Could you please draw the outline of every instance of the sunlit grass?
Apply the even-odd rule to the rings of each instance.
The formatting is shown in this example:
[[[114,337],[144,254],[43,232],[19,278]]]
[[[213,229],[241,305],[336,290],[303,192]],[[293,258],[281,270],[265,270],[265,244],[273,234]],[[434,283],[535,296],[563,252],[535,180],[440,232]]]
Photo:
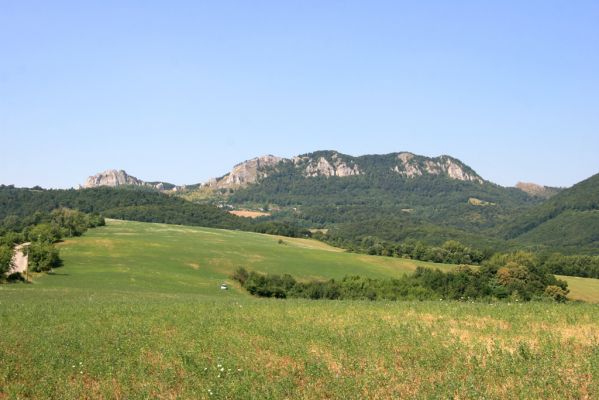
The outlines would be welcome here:
[[[509,398],[560,399],[599,398],[599,307],[591,304],[497,304],[442,302],[373,302],[254,299],[238,289],[221,291],[219,285],[237,265],[265,272],[288,272],[299,277],[340,277],[349,273],[372,276],[393,276],[412,270],[417,263],[407,260],[349,254],[312,241],[274,237],[249,233],[185,227],[111,221],[108,227],[91,230],[84,236],[60,244],[65,265],[53,275],[38,276],[32,285],[4,285],[0,287],[0,398],[116,398],[322,399],[455,398]],[[576,290],[588,293],[596,289],[586,284]]]

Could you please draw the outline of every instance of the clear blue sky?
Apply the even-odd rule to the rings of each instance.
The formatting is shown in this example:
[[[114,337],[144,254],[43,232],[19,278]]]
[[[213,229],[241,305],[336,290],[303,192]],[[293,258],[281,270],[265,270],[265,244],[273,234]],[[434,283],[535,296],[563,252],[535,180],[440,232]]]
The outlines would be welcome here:
[[[22,186],[69,187],[83,182],[88,175],[110,168],[121,168],[142,179],[191,184],[224,174],[234,163],[263,154],[290,156],[320,149],[334,149],[354,155],[406,151],[432,156],[448,153],[466,162],[485,178],[507,186],[521,180],[566,187],[599,171],[599,1],[590,1],[332,1],[100,1],[0,1],[0,183]]]

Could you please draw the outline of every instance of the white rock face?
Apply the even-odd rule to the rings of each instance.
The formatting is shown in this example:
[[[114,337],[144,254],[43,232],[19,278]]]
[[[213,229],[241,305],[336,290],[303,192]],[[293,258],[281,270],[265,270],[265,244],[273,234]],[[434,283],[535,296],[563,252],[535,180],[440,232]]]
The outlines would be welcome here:
[[[398,165],[393,168],[393,171],[397,172],[401,175],[407,176],[407,177],[411,178],[422,175],[422,171],[415,165],[411,164],[411,160],[415,157],[412,153],[400,153],[397,158],[400,160],[402,168]]]
[[[111,169],[95,175],[88,177],[86,181],[82,186],[84,188],[93,188],[102,186],[115,187],[125,185],[145,186],[145,182],[142,181],[134,177],[129,175],[123,170],[117,170]]]
[[[231,172],[226,175],[220,180],[212,179],[205,184],[206,186],[218,188],[231,188],[245,186],[254,183],[259,179],[266,177],[267,173],[260,169],[275,166],[284,159],[282,158],[271,155],[266,155],[248,160],[234,166]]]
[[[415,159],[413,154],[409,153],[401,153],[397,156],[398,164],[392,170],[406,177],[412,178],[426,174],[437,175],[446,174],[449,178],[464,181],[469,181],[483,183],[483,179],[476,174],[465,171],[462,165],[450,157],[444,156],[426,159],[421,166]]]
[[[105,186],[106,187],[116,187],[129,185],[136,186],[142,186],[151,187],[161,191],[167,191],[163,182],[155,183],[150,183],[146,182],[128,174],[123,170],[110,169],[92,176],[88,177],[84,184],[79,186],[79,188],[93,188]],[[176,187],[171,190],[181,190],[181,187]]]
[[[341,177],[359,175],[362,173],[357,164],[349,164],[345,162],[335,153],[332,157],[333,161],[332,163],[323,157],[321,157],[317,160],[313,160],[306,157],[302,158],[294,157],[294,163],[297,164],[301,161],[309,161],[309,162],[304,171],[304,176],[309,177],[324,176],[329,177],[334,176]]]

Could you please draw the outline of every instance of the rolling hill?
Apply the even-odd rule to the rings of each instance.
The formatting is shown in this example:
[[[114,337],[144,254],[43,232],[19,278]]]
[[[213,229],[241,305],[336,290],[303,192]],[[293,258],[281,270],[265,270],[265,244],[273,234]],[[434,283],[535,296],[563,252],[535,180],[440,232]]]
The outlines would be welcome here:
[[[199,399],[270,398],[450,398],[454,397],[503,399],[507,397],[555,399],[597,397],[599,309],[593,304],[528,303],[524,304],[432,301],[419,302],[274,300],[254,298],[233,286],[227,291],[218,288],[238,264],[264,272],[288,272],[300,277],[339,277],[351,272],[373,277],[396,276],[423,264],[405,260],[345,253],[316,241],[205,228],[109,220],[106,227],[93,229],[60,245],[64,266],[47,275],[35,275],[33,284],[0,285],[0,398],[195,398]],[[577,278],[574,286],[591,299],[597,297],[597,280]]]
[[[448,271],[455,269],[456,265],[438,264],[398,258],[373,256],[351,253],[315,240],[267,235],[257,233],[197,227],[112,220],[107,220],[107,227],[91,229],[84,237],[69,239],[60,245],[61,255],[65,261],[65,268],[58,269],[56,276],[40,276],[36,284],[43,285],[83,288],[99,286],[116,290],[161,292],[175,290],[190,293],[219,294],[218,284],[227,281],[235,269],[241,266],[254,271],[280,274],[287,273],[303,279],[318,279],[341,278],[347,275],[357,275],[375,278],[397,277],[402,274],[412,272],[418,267],[434,268]],[[599,279],[583,279],[588,289],[580,293],[575,291],[570,294],[573,299],[584,297],[599,303]]]

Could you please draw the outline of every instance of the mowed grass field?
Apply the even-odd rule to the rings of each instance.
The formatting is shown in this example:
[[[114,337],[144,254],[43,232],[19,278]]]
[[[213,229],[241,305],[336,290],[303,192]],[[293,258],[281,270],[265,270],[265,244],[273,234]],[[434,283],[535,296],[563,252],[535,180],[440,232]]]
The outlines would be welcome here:
[[[88,231],[83,237],[70,239],[59,245],[65,265],[50,275],[36,275],[33,284],[0,285],[0,398],[113,399],[177,398],[204,399],[304,399],[473,398],[599,399],[599,305],[584,303],[556,304],[496,304],[444,302],[368,302],[256,299],[235,288],[224,292],[218,287],[238,265],[265,272],[288,273],[301,278],[327,278],[355,274],[379,277],[397,276],[425,263],[398,259],[349,254],[315,241],[285,238],[250,233],[168,225],[109,221],[108,226]],[[574,296],[593,301],[599,299],[598,281],[570,278]]]

